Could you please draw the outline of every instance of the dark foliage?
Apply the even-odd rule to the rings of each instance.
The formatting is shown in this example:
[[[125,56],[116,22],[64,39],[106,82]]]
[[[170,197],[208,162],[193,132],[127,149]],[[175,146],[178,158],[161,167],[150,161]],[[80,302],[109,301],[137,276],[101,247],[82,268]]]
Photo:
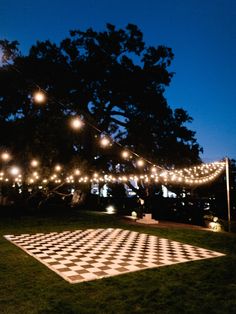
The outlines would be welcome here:
[[[105,153],[100,150],[98,143],[98,135],[87,123],[91,123],[116,139],[156,163],[167,166],[198,163],[201,150],[195,138],[195,133],[185,125],[193,120],[184,109],[177,109],[173,111],[168,105],[164,95],[165,88],[170,84],[173,73],[167,71],[174,56],[172,50],[166,46],[151,47],[144,44],[142,32],[134,24],[128,24],[125,29],[118,29],[108,23],[104,32],[96,32],[91,28],[86,31],[75,30],[70,32],[70,36],[57,45],[49,41],[39,42],[32,46],[28,55],[22,56],[18,50],[18,43],[5,40],[0,41],[1,46],[5,56],[0,72],[0,146],[10,148],[15,157],[24,165],[31,157],[36,156],[48,167],[56,162],[71,163],[83,163],[83,167],[89,169],[110,169],[120,160],[118,150],[110,149]],[[80,114],[87,122],[82,132],[75,134],[68,126],[68,116]],[[47,91],[47,102],[42,105],[35,104],[31,94],[40,87]]]

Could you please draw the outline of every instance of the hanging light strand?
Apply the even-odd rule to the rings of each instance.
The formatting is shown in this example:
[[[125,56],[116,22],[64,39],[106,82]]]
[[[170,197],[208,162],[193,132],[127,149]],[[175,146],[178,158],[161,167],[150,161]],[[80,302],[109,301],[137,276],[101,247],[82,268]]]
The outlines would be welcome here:
[[[138,158],[136,165],[139,166],[143,166],[144,162],[151,166],[159,171],[162,171],[162,173],[157,174],[152,174],[149,178],[161,179],[167,182],[175,182],[176,179],[178,182],[182,182],[194,184],[201,183],[206,181],[207,182],[216,175],[217,176],[219,171],[221,172],[225,166],[225,162],[217,162],[209,164],[204,164],[197,166],[182,169],[178,170],[166,170],[162,167],[155,164],[137,153],[129,148],[123,146],[120,142],[116,141],[109,135],[105,132],[100,129],[94,124],[91,121],[92,117],[88,117],[87,112],[80,112],[83,116],[83,122],[91,128],[98,132],[101,135],[105,135],[106,139],[115,144],[121,148],[129,154]],[[66,105],[54,97],[49,95],[48,91],[43,88],[38,84],[34,81],[32,81],[32,85],[34,85],[37,90],[43,93],[46,98],[58,104],[63,108],[66,108]],[[19,68],[12,64],[6,61],[8,65],[18,73],[26,80],[25,76]],[[212,171],[215,174],[211,174]],[[41,101],[43,99],[40,97]],[[79,125],[77,123],[76,127]],[[221,165],[224,164],[224,166]]]
[[[124,183],[131,180],[155,183],[186,186],[191,185],[199,186],[198,185],[206,184],[216,179],[225,169],[225,161],[220,161],[187,168],[171,170],[159,170],[155,172],[139,174],[131,173],[132,174],[124,173],[114,173],[100,174],[96,172],[91,175],[83,173],[77,168],[71,171],[67,172],[64,166],[57,164],[54,168],[50,175],[46,177],[41,174],[42,168],[37,167],[37,171],[34,170],[30,175],[26,175],[23,170],[16,166],[9,167],[7,171],[2,170],[0,173],[0,182],[17,182],[21,184],[25,183],[30,185],[39,183],[43,185],[54,183],[59,184],[66,183],[70,184],[79,183],[86,183],[90,182],[94,183],[105,182],[113,182]]]

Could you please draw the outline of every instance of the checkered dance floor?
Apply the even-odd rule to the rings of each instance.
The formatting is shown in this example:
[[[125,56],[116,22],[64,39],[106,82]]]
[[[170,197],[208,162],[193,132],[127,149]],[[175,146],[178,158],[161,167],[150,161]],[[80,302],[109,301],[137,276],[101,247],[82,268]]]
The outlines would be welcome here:
[[[44,264],[52,270],[71,283],[75,283],[85,281],[151,268],[191,261],[217,257],[225,255],[220,253],[154,236],[121,229],[86,229],[88,230],[67,231],[58,233],[54,232],[46,234],[42,233],[32,234],[24,234],[16,236],[11,234],[4,237]]]

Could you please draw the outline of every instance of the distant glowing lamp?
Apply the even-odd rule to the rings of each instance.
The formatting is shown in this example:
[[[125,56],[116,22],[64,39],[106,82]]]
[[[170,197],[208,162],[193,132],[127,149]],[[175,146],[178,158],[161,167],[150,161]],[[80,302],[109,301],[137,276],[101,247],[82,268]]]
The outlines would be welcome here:
[[[74,171],[74,175],[76,175],[77,176],[81,174],[79,173],[81,173],[79,169],[75,169]]]
[[[221,231],[222,229],[220,223],[212,221],[212,222],[209,223],[209,227],[212,231],[217,232]]]
[[[144,161],[141,159],[140,158],[137,162],[137,166],[140,167],[144,166]]]
[[[33,159],[30,164],[33,168],[34,166],[34,168],[38,166],[39,164],[38,160],[34,159]]]
[[[125,149],[122,153],[122,157],[124,158],[128,158],[129,156],[129,152],[126,150]]]
[[[114,206],[111,205],[107,207],[106,210],[107,214],[115,214],[116,210],[115,210]]]
[[[154,165],[151,169],[152,174],[153,173],[156,173],[157,171],[157,169]]]
[[[33,97],[35,102],[38,103],[43,103],[46,99],[45,94],[43,92],[39,91],[34,93],[34,97]]]
[[[57,172],[61,171],[62,167],[60,165],[56,165],[55,168],[56,173]]]
[[[144,205],[145,201],[143,199],[139,198],[139,201],[141,205]]]
[[[20,171],[20,169],[18,167],[14,166],[10,168],[10,171],[11,175],[15,176],[19,175]]]
[[[107,137],[103,137],[100,142],[103,147],[107,147],[110,143],[110,141]]]
[[[5,152],[1,154],[1,159],[6,162],[6,161],[10,160],[10,154],[6,152]]]
[[[81,128],[83,125],[83,123],[81,119],[77,117],[72,119],[71,120],[71,127],[76,130]]]

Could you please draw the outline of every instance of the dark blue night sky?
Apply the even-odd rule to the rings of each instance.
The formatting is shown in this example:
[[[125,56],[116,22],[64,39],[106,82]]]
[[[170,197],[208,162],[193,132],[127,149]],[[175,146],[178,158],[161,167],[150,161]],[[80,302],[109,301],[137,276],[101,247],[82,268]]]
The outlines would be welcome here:
[[[198,141],[204,149],[203,160],[208,161],[220,159],[225,156],[236,159],[236,110],[235,106],[236,94],[235,82],[236,64],[236,0],[122,0],[118,1],[110,0],[59,0],[55,1],[9,0],[0,0],[0,37],[12,40],[18,40],[21,44],[21,49],[23,53],[37,40],[44,40],[49,39],[57,42],[67,36],[69,30],[74,29],[86,30],[89,26],[97,30],[103,30],[107,21],[119,27],[125,27],[127,23],[137,24],[144,34],[144,39],[147,44],[152,45],[164,44],[172,48],[175,56],[171,69],[176,73],[170,86],[166,91],[166,97],[171,107],[183,107],[195,119],[190,128],[196,131]]]

